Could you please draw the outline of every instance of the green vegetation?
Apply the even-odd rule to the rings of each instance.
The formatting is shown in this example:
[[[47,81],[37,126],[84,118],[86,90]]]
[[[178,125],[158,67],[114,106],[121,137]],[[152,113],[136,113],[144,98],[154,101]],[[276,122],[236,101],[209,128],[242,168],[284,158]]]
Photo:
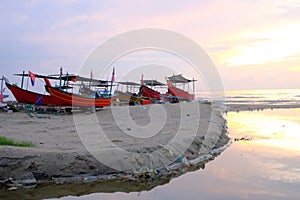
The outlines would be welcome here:
[[[1,136],[0,137],[0,145],[7,145],[14,146],[25,147],[29,147],[36,146],[30,142],[24,142],[26,141],[19,142],[12,140],[14,139],[9,139],[5,137]]]

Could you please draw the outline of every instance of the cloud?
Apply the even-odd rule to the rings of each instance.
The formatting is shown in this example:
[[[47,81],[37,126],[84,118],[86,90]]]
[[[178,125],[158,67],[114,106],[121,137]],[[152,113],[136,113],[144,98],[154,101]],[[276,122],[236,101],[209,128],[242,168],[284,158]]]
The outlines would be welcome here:
[[[248,33],[242,36],[245,40],[242,39],[240,43],[236,45],[229,51],[227,51],[226,60],[227,65],[233,66],[254,65],[262,64],[270,62],[279,62],[283,60],[286,60],[296,55],[300,54],[300,45],[297,44],[300,33],[300,23],[296,24],[288,25],[287,26],[278,28],[279,29],[269,30],[264,32],[260,32]]]
[[[71,69],[79,68],[81,62],[88,54],[92,50],[103,41],[123,32],[141,28],[162,28],[172,30],[185,35],[195,41],[205,49],[219,67],[226,70],[233,66],[242,66],[248,70],[238,70],[233,74],[226,77],[239,76],[238,72],[242,74],[248,72],[256,66],[255,70],[262,69],[278,69],[279,65],[272,65],[279,62],[287,70],[289,66],[300,66],[298,57],[300,54],[298,40],[300,34],[299,21],[299,1],[295,0],[282,1],[278,0],[271,1],[265,0],[257,1],[249,0],[241,1],[237,0],[221,1],[199,1],[193,0],[175,4],[172,0],[154,2],[149,0],[141,1],[91,1],[87,2],[83,0],[65,0],[53,3],[53,1],[40,1],[36,0],[20,2],[4,0],[0,5],[1,39],[0,53],[1,57],[0,66],[4,66],[3,74],[10,73],[12,69],[19,70],[16,66],[20,64],[27,66],[48,66],[46,72],[53,68],[57,69],[60,65],[67,66]]]
[[[291,67],[290,66],[289,71],[294,72],[300,72],[300,66],[292,66],[294,67]]]

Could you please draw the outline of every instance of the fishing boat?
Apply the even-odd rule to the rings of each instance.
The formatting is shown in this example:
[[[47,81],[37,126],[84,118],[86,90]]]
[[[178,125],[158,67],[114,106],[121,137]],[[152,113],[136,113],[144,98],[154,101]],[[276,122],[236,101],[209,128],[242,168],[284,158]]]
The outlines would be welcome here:
[[[0,97],[0,102],[1,102],[6,98],[10,96],[8,94],[4,94],[5,90],[4,85],[4,80],[6,79],[3,75],[1,79],[0,78],[1,82]]]
[[[115,94],[115,98],[114,98],[118,103],[122,103],[126,104],[130,102],[129,101],[131,97],[134,94],[128,91],[124,92],[119,90],[117,90],[113,93]]]
[[[144,102],[141,104],[157,103],[161,103],[161,94],[159,91],[152,89],[155,87],[161,87],[166,85],[156,80],[142,80],[142,85],[140,88],[140,93],[142,98]]]
[[[111,93],[113,80],[114,80],[114,72],[113,70],[112,81],[105,81],[89,78],[82,77],[80,76],[76,76],[76,82],[80,82],[80,87],[77,94],[75,92],[71,92],[65,91],[58,87],[53,87],[47,77],[43,78],[46,84],[45,87],[46,91],[50,94],[50,96],[56,99],[59,99],[63,104],[67,104],[71,106],[86,107],[102,107],[109,106],[111,103],[112,97]],[[100,88],[96,90],[92,90],[91,87]],[[110,91],[108,91],[109,84],[110,82]]]
[[[6,85],[11,91],[19,103],[32,104],[36,106],[81,106],[83,107],[88,106],[92,106],[101,107],[110,105],[111,98],[107,91],[105,94],[99,90],[96,92],[91,90],[90,87],[84,87],[84,82],[89,82],[89,86],[93,86],[91,82],[96,83],[97,86],[101,86],[105,85],[106,89],[108,86],[107,81],[96,80],[91,78],[87,78],[76,75],[70,75],[67,73],[66,75],[62,75],[62,69],[61,73],[57,75],[44,75],[34,74],[31,72],[27,74],[14,74],[22,77],[21,87],[11,84],[6,79]],[[24,77],[30,77],[33,86],[34,78],[43,78],[46,84],[46,90],[50,95],[33,92],[23,88]],[[70,87],[68,83],[70,81],[74,82],[79,81],[80,83],[80,94],[75,94],[72,92],[68,92],[69,88],[73,90],[73,87]],[[50,80],[59,80],[59,86],[52,87]],[[64,82],[62,85],[62,80]],[[75,84],[72,85],[75,86]]]
[[[38,93],[26,90],[21,88],[16,85],[12,85],[12,84],[6,82],[6,85],[8,89],[12,92],[18,103],[31,104],[38,106],[58,105],[59,106],[68,106],[71,104],[68,104],[59,100],[59,99],[54,98],[51,96]]]
[[[7,94],[0,94],[0,101],[2,101],[6,98],[10,96]]]
[[[109,106],[111,102],[111,96],[97,96],[93,97],[80,95],[64,91],[63,91],[58,88],[56,88],[46,84],[45,87],[47,92],[50,93],[50,96],[60,100],[63,104],[72,105],[70,106],[88,107],[92,106],[96,107],[100,107]]]
[[[29,76],[31,75],[29,74],[25,74],[23,71],[23,74],[15,74],[16,76],[22,75],[22,80],[21,87],[20,87],[15,84],[11,84],[7,78],[4,78],[6,87],[11,91],[18,103],[28,104],[32,104],[38,106],[58,105],[61,106],[68,106],[68,104],[66,104],[58,99],[51,97],[50,95],[38,93],[36,92],[30,91],[27,89],[23,89],[23,85],[24,77]],[[40,78],[45,77],[47,76],[39,75],[35,75],[35,77]],[[51,78],[55,79],[55,76]]]
[[[135,105],[140,103],[141,99],[141,98],[137,93],[137,88],[139,88],[141,84],[133,82],[127,81],[125,82],[117,82],[118,86],[117,90],[114,92],[115,96],[114,100],[113,101],[114,104],[126,104]],[[124,91],[123,86],[126,86],[126,91]]]
[[[194,82],[197,80],[191,79],[193,80],[187,79],[180,74],[179,75],[175,75],[168,77],[166,77],[166,79],[168,87],[168,91],[167,95],[169,99],[170,98],[174,99],[175,98],[179,100],[177,101],[189,101],[187,102],[193,101],[195,97],[194,93],[195,89],[195,87]],[[189,91],[189,83],[193,82],[193,94],[190,94]],[[184,88],[182,89],[178,87],[179,84]],[[184,89],[187,84],[187,91],[184,90]]]

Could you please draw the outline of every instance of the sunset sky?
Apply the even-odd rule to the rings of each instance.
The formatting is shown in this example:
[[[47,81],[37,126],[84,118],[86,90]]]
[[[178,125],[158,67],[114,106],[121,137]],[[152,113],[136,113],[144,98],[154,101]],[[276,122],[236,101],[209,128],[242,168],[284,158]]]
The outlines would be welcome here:
[[[170,0],[160,1],[146,0],[136,1],[130,0],[126,1],[64,0],[57,1],[39,0],[2,0],[0,4],[0,32],[1,36],[0,55],[0,61],[1,73],[13,81],[18,81],[12,74],[30,70],[37,73],[49,74],[58,73],[60,66],[63,66],[64,70],[75,73],[79,70],[81,64],[91,51],[104,41],[121,33],[142,28],[156,28],[172,30],[188,37],[204,49],[214,62],[222,78],[225,89],[261,89],[300,88],[300,0],[223,0],[178,1]]]

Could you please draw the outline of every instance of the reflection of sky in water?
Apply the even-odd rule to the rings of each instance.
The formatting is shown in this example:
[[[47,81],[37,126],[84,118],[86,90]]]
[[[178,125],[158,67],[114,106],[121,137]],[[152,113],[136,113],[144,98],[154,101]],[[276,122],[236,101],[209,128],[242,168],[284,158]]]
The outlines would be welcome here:
[[[227,119],[231,138],[239,138],[247,136],[253,140],[234,142],[229,148],[213,161],[208,163],[204,169],[189,173],[174,179],[168,184],[154,188],[150,191],[139,193],[136,192],[127,194],[118,192],[111,194],[102,194],[98,193],[80,197],[79,199],[217,199],[226,199],[230,200],[237,199],[299,199],[300,191],[300,110],[296,109],[289,109],[285,110],[271,110],[260,112],[255,111],[251,112],[228,113]],[[67,197],[63,199],[74,199]]]
[[[224,154],[235,154],[239,159],[235,161],[238,166],[233,174],[241,173],[238,175],[244,178],[242,182],[253,181],[253,183],[248,182],[248,188],[250,194],[251,186],[254,182],[253,189],[257,191],[265,192],[267,200],[273,195],[280,197],[289,197],[289,199],[298,199],[293,194],[300,194],[299,188],[300,184],[300,166],[299,162],[300,158],[300,109],[288,109],[286,110],[271,110],[260,112],[251,112],[229,113],[227,117],[230,134],[232,138],[236,138],[247,137],[253,139],[249,141],[240,141],[233,144]],[[222,155],[220,159],[224,157]]]
[[[228,117],[229,127],[233,130],[235,134],[239,134],[245,136],[251,136],[254,141],[250,143],[255,143],[264,147],[264,148],[273,146],[272,147],[278,150],[281,150],[289,156],[289,154],[300,154],[300,110],[292,110],[289,109],[285,110],[278,110],[259,112],[252,112],[230,113]]]

